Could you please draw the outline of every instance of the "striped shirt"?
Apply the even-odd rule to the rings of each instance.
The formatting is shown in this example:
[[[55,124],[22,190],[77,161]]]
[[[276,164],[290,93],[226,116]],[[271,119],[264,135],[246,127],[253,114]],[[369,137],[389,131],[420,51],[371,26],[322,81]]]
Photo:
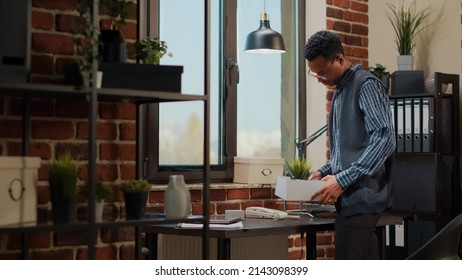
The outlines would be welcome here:
[[[331,142],[333,146],[330,147],[331,153],[330,161],[319,170],[323,176],[332,174],[336,176],[337,181],[343,190],[354,184],[363,178],[372,176],[385,161],[395,151],[395,137],[388,97],[378,79],[368,79],[362,86],[360,90],[359,103],[359,107],[364,117],[364,121],[365,127],[370,137],[369,145],[361,156],[351,166],[344,170],[341,167],[341,153],[339,137],[340,111],[342,102],[347,95],[343,90],[344,86],[349,82],[356,71],[362,66],[358,64],[351,68],[342,79],[337,86],[335,91],[336,99],[330,112],[333,116],[333,127],[329,129],[329,135],[332,137]]]

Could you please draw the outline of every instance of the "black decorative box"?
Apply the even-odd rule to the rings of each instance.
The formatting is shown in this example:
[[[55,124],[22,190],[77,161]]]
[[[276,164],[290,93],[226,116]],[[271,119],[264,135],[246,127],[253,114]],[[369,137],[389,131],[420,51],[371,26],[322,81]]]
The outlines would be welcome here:
[[[159,65],[124,63],[110,63],[103,62],[100,66],[99,70],[103,72],[102,87],[105,88],[121,88],[158,91],[181,92],[181,76],[183,72],[183,66]]]
[[[391,95],[402,95],[419,93],[424,93],[424,70],[407,70],[405,71],[401,70],[399,71],[395,71],[391,76]]]

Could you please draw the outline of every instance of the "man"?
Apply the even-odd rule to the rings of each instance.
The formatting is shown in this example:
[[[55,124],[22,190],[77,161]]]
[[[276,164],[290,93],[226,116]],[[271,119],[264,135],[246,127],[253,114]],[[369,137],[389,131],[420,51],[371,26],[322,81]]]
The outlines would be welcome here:
[[[390,176],[392,156],[395,149],[395,137],[387,92],[382,83],[359,65],[354,65],[345,57],[343,47],[337,34],[326,31],[319,31],[310,38],[305,47],[305,57],[308,62],[308,74],[324,85],[336,87],[330,110],[328,127],[329,131],[330,157],[328,163],[313,173],[310,179],[326,181],[325,186],[311,197],[312,200],[317,199],[323,204],[335,204],[337,215],[335,223],[335,259],[379,259],[378,244],[375,230],[377,222],[384,211],[391,206],[391,180]]]

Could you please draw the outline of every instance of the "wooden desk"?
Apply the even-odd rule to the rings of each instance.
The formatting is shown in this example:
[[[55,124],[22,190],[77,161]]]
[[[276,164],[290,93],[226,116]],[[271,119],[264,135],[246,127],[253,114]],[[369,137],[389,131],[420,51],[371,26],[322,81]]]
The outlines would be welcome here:
[[[231,239],[236,238],[298,233],[306,234],[307,239],[306,246],[306,259],[316,259],[316,233],[319,231],[334,230],[334,224],[335,218],[310,218],[307,216],[303,216],[298,220],[292,220],[254,219],[248,218],[242,221],[244,226],[242,229],[225,229],[211,228],[209,232],[209,238],[217,238],[217,259],[230,259]],[[181,228],[177,228],[175,224],[159,224],[157,225],[144,225],[142,231],[146,233],[146,244],[150,252],[149,259],[157,259],[157,242],[158,234],[182,235],[191,236],[201,236],[202,229]],[[385,243],[385,225],[402,224],[404,218],[397,216],[383,215],[378,222],[377,229],[381,258],[384,259]]]
[[[306,247],[306,259],[316,259],[316,232],[321,231],[334,229],[334,218],[311,218],[303,216],[299,219],[276,220],[270,219],[254,219],[248,218],[243,221],[244,228],[235,229],[210,228],[209,237],[217,239],[217,259],[230,259],[231,239],[236,238],[285,234],[301,233],[306,234],[307,238]],[[157,240],[158,234],[184,235],[191,236],[201,236],[202,229],[181,228],[177,228],[175,224],[165,224],[161,225],[147,225],[142,228],[146,235],[147,246],[150,251],[150,259],[157,259]]]

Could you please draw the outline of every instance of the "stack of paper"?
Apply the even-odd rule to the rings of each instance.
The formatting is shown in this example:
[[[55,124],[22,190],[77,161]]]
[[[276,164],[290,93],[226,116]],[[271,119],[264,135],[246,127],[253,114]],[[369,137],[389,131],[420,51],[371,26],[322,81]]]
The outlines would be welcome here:
[[[243,228],[243,224],[241,221],[239,222],[228,224],[209,224],[209,228],[213,229],[216,228],[221,228],[236,229]],[[177,226],[179,228],[203,228],[203,224],[201,223],[178,223]]]

